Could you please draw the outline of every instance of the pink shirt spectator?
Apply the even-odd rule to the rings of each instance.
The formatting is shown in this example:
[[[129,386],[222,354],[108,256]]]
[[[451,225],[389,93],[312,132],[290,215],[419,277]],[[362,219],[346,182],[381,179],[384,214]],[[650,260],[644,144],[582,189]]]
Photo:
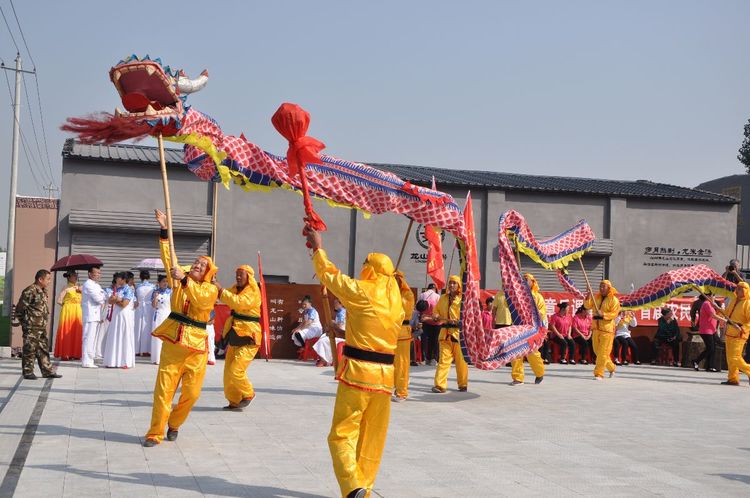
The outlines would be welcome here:
[[[437,323],[432,320],[425,317],[434,316],[434,309],[440,297],[440,294],[430,289],[427,290],[419,295],[418,300],[423,300],[428,303],[428,307],[422,314],[423,318],[423,323],[434,325]]]
[[[492,329],[494,326],[494,318],[491,312],[487,310],[483,310],[481,315],[482,319],[483,328],[486,329]]]
[[[592,321],[591,317],[589,316],[582,317],[575,315],[572,320],[572,324],[576,329],[582,333],[582,335],[580,334],[574,333],[575,335],[579,335],[585,339],[586,339],[590,336],[590,332]]]
[[[553,325],[557,331],[565,338],[570,337],[571,328],[573,317],[569,315],[561,315],[557,313],[552,315],[549,321],[550,337],[557,337],[552,330]]]
[[[718,322],[713,316],[714,312],[712,304],[707,300],[702,303],[699,313],[698,330],[699,334],[711,335],[716,333]]]

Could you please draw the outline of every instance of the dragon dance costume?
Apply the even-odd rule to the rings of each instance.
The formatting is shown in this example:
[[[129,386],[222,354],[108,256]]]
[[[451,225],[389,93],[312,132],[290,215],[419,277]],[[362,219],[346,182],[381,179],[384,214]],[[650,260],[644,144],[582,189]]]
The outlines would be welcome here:
[[[328,259],[325,249],[317,249],[313,257],[313,266],[320,281],[347,308],[347,315],[344,354],[336,376],[339,381],[331,429],[328,439],[335,474],[344,497],[358,489],[371,490],[378,470],[386,439],[390,413],[390,399],[394,384],[394,371],[393,364],[400,330],[405,316],[398,284],[393,275],[394,267],[389,257],[379,253],[369,253],[358,280],[345,275]]]
[[[253,386],[246,374],[247,369],[257,353],[261,343],[262,335],[259,319],[262,300],[260,290],[254,279],[254,270],[248,265],[243,265],[236,269],[247,273],[248,283],[241,290],[235,285],[228,289],[223,289],[219,296],[220,301],[231,308],[231,314],[225,324],[222,336],[228,343],[226,351],[224,370],[224,393],[231,407],[238,407],[243,402],[249,402],[255,395]]]
[[[442,325],[439,337],[439,359],[434,381],[433,392],[445,392],[447,388],[447,379],[451,364],[455,360],[458,389],[464,392],[468,388],[468,365],[462,353],[460,345],[460,329],[456,327],[448,327]],[[456,282],[458,291],[452,298],[449,293],[442,295],[436,305],[435,310],[441,322],[459,322],[462,297],[462,292],[461,280],[457,275],[450,276],[449,282]]]
[[[589,296],[584,302],[584,307],[589,310],[593,309],[596,316],[598,310],[599,318],[594,318],[592,325],[592,334],[593,348],[596,355],[596,362],[594,370],[594,375],[597,380],[603,378],[605,368],[612,376],[616,368],[611,359],[611,354],[615,333],[615,321],[620,311],[621,306],[615,289],[609,280],[603,280],[602,283],[606,284],[609,288],[607,295],[602,297],[601,293],[597,293],[593,296]]]
[[[523,276],[529,284],[534,302],[542,323],[546,326],[547,322],[547,314],[545,301],[540,291],[538,283],[535,277],[531,273],[527,273]],[[537,383],[541,381],[545,373],[545,367],[540,352],[536,350],[526,356],[526,358],[535,375],[535,379]],[[512,369],[511,374],[514,384],[523,383],[525,378],[524,369],[524,358],[518,358],[511,362]]]
[[[208,345],[209,340],[206,329],[206,323],[217,299],[217,287],[210,282],[218,270],[209,256],[201,256],[207,262],[207,269],[202,282],[198,282],[187,276],[173,286],[171,297],[171,312],[168,318],[152,332],[153,336],[163,341],[158,372],[154,389],[154,398],[151,425],[145,439],[160,442],[163,438],[166,425],[170,431],[176,431],[186,419],[192,407],[200,396],[206,369]],[[166,230],[162,229],[160,237],[160,246],[161,258],[168,275],[172,269],[172,262]],[[177,406],[172,410],[172,402],[177,388],[181,383],[181,393]]]
[[[412,335],[412,331],[409,319],[414,311],[415,301],[414,295],[406,280],[402,272],[397,272],[399,275],[399,284],[402,300],[402,305],[405,313],[404,320],[400,329],[396,354],[394,361],[395,391],[395,396],[400,399],[406,399],[408,395],[411,344],[413,339]]]

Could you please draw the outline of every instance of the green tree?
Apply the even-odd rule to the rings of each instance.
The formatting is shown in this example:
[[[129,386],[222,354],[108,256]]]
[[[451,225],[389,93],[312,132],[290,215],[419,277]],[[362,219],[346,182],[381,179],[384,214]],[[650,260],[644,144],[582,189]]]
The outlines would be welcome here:
[[[750,119],[744,127],[744,139],[741,146],[739,150],[738,160],[745,166],[749,174],[750,172]]]

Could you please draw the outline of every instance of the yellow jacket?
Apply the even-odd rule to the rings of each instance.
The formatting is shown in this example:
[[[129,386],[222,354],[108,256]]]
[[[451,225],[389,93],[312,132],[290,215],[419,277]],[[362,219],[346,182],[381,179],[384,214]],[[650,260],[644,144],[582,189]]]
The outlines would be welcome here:
[[[394,355],[405,315],[403,307],[401,293],[393,275],[393,265],[387,256],[376,254],[368,254],[368,262],[363,266],[362,279],[354,279],[342,273],[327,257],[325,250],[319,249],[313,254],[313,265],[320,282],[338,298],[347,311],[347,317],[345,329],[345,341],[348,346],[363,350]],[[394,386],[394,372],[393,365],[377,363],[354,359],[345,356],[339,367],[337,377],[342,383],[361,390],[391,394]],[[377,271],[370,262],[371,258],[376,259]]]
[[[620,311],[620,301],[612,292],[602,300],[601,294],[597,292],[594,298],[603,319],[594,319],[592,323],[592,329],[607,333],[614,333],[615,329],[615,321]],[[593,310],[596,315],[596,308],[591,297],[584,301],[584,307],[589,310]]]
[[[500,325],[512,325],[512,319],[506,299],[503,291],[499,291],[495,296],[493,306],[495,309],[494,319],[494,323]]]
[[[750,299],[745,298],[739,301],[735,295],[727,312],[727,313],[731,321],[736,323],[742,327],[740,329],[728,323],[725,336],[743,339],[747,339],[750,335]]]
[[[536,306],[541,318],[542,322],[547,323],[547,312],[546,303],[542,294],[538,291],[532,291],[532,295]]]
[[[401,272],[401,282],[400,287],[402,302],[402,306],[404,310],[404,321],[410,320],[415,306],[415,297],[405,278]],[[398,338],[400,340],[412,340],[412,333],[411,326],[403,323]]]
[[[449,305],[449,297],[448,293],[441,295],[435,307],[435,312],[441,320],[448,321],[460,321],[460,311],[462,299],[461,290],[461,283],[459,278],[455,275],[450,277],[449,281],[455,281],[458,285],[458,294]],[[460,334],[460,328],[453,328],[441,327],[439,338],[440,341],[450,340],[449,337],[453,337],[458,342]]]
[[[171,296],[171,310],[196,321],[207,322],[216,301],[218,292],[216,286],[210,283],[210,279],[216,273],[216,268],[210,258],[204,257],[209,263],[209,268],[203,282],[198,283],[188,277],[182,282],[175,282]],[[206,352],[208,347],[208,334],[207,329],[185,324],[168,318],[151,333],[154,336],[198,352]],[[160,238],[160,246],[161,258],[168,275],[171,271],[171,257],[167,239]]]
[[[261,300],[261,295],[257,285],[252,285],[254,281],[244,287],[241,291],[237,291],[236,284],[229,289],[224,289],[219,295],[219,300],[228,306],[232,311],[242,315],[256,317],[260,320]],[[260,345],[262,340],[262,334],[259,322],[248,321],[239,319],[230,314],[225,323],[222,335],[223,338],[233,328],[238,336],[243,337],[251,337],[256,345]]]

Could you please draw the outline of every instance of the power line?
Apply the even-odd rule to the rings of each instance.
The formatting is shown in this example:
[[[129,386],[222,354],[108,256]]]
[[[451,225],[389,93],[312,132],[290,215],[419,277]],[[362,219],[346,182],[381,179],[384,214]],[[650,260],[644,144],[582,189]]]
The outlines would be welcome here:
[[[29,56],[29,58],[32,63],[32,66],[35,70],[35,63],[32,56],[27,43],[17,15],[14,6],[13,1],[9,0],[13,13],[15,19],[24,45]],[[7,20],[6,23],[7,25]]]
[[[46,154],[47,164],[51,171],[51,162],[49,154],[49,149],[47,141],[44,116],[42,108],[39,86],[37,74],[36,69],[34,72],[34,77],[36,89],[37,101],[39,109],[43,141],[44,145],[44,149]]]
[[[1,13],[3,18],[5,22],[5,23],[17,52],[18,53],[20,53],[20,50],[16,42],[11,29],[4,12],[1,6],[0,7],[0,15]]]
[[[45,164],[42,154],[34,119],[29,97],[25,78],[25,74],[22,73],[24,93],[27,101],[28,110],[32,127],[32,130],[34,138],[39,159],[42,165],[46,165],[49,175],[48,179],[50,183],[53,183],[53,179],[51,167],[49,164]]]
[[[48,143],[46,133],[46,128],[41,98],[36,65],[27,42],[14,5],[13,0],[9,0],[9,2],[25,48],[33,67],[34,80],[37,100],[37,105],[40,118],[40,125],[45,154],[42,155],[29,97],[24,73],[24,89],[31,119],[33,133],[40,162],[45,166],[49,175],[50,185],[56,185],[52,169]],[[4,12],[3,17],[18,52],[18,46],[12,33]]]

